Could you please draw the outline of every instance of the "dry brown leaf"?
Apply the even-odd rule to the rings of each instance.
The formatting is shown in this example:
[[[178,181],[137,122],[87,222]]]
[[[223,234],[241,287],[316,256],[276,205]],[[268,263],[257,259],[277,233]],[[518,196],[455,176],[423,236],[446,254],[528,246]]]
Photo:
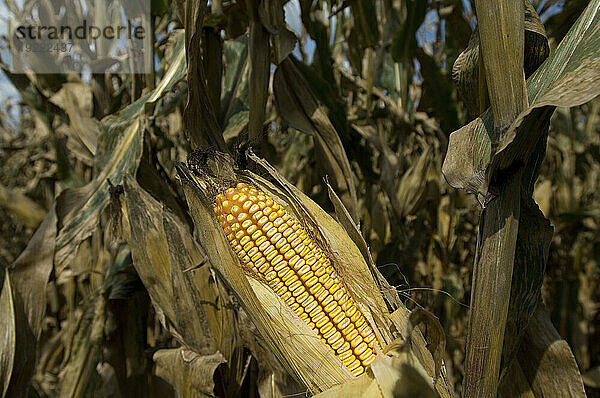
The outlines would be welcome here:
[[[168,381],[176,390],[179,398],[191,398],[214,397],[214,386],[213,376],[215,371],[218,366],[226,362],[222,354],[217,351],[215,354],[203,356],[189,350],[181,348],[174,349],[163,349],[159,350],[154,354],[153,358],[156,364],[155,371],[156,375]]]

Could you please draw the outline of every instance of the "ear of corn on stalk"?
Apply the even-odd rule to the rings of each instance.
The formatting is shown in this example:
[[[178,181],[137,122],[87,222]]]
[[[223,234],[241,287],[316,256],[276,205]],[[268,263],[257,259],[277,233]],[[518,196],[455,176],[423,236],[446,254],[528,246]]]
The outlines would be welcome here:
[[[313,329],[355,376],[362,374],[375,357],[375,350],[379,349],[375,334],[340,280],[330,261],[294,217],[265,193],[245,183],[241,183],[216,197],[215,211],[232,247],[246,268],[254,277],[265,281],[294,312]]]
[[[342,225],[283,177],[264,160],[255,157],[254,161],[270,175],[271,181],[249,171],[237,169],[230,157],[217,152],[188,160],[189,166],[179,164],[178,169],[199,240],[206,251],[207,259],[235,294],[240,306],[253,322],[261,336],[256,336],[277,358],[284,368],[314,394],[356,381],[363,387],[371,386],[379,398],[381,384],[396,385],[397,377],[386,371],[376,372],[376,367],[388,369],[388,365],[382,362],[386,355],[373,355],[384,351],[389,356],[388,344],[404,340],[400,337],[407,328],[404,318],[393,320],[367,262],[359,249]],[[320,303],[327,299],[329,295],[346,317],[350,311],[350,322],[365,344],[359,348],[358,340],[345,354],[356,358],[345,362],[344,348],[347,335],[337,327],[343,316],[335,320],[329,317],[335,307],[326,309]],[[326,275],[332,280],[322,284],[324,297],[313,297],[315,308],[303,307],[311,301],[304,295],[297,281],[305,288],[305,293],[312,296],[300,274],[309,270],[303,268],[311,254],[316,259],[313,264],[322,264],[325,273],[311,267],[310,271],[317,279]],[[412,333],[411,345],[402,347],[416,354],[419,361],[423,360],[430,378],[434,373],[431,356],[417,330]],[[261,226],[258,222],[265,214],[259,203],[259,210],[264,213],[256,221],[249,210],[260,201],[271,208]],[[266,253],[259,247],[267,241],[276,248],[277,254]],[[342,287],[356,307],[356,313],[345,304]],[[277,267],[284,262],[298,279]],[[292,230],[278,249],[277,244],[283,238],[284,228]],[[260,256],[274,269],[264,269]],[[262,200],[244,205],[253,195],[258,199]],[[340,338],[329,335],[334,329],[340,332]],[[232,232],[244,231],[244,236],[235,237]],[[244,213],[241,220],[235,221],[229,216],[236,217]],[[271,242],[278,232],[283,236],[276,241]],[[438,391],[445,392],[445,387],[437,383]],[[274,265],[278,253],[284,258]],[[312,313],[319,306],[323,314]],[[297,266],[299,259],[304,260],[304,266]],[[236,203],[232,203],[234,193],[238,194]],[[337,283],[341,286],[334,291],[331,287]],[[364,388],[358,388],[357,393],[362,396]],[[255,190],[251,195],[241,189]],[[290,248],[280,252],[287,242]],[[366,319],[364,323],[358,318],[359,314]],[[323,323],[331,321],[331,329]],[[234,205],[238,207],[235,216],[233,210]],[[237,186],[240,181],[249,184]],[[248,197],[240,202],[242,194]],[[288,240],[294,232],[297,237]],[[399,306],[409,313],[401,302]],[[287,259],[284,254],[292,250]],[[369,372],[363,370],[368,364]],[[312,277],[305,277],[306,283]]]

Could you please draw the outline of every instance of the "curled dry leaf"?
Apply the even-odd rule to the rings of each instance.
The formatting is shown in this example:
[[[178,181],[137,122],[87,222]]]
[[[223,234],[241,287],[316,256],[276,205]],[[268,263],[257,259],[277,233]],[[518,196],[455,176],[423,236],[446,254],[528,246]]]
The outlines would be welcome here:
[[[219,365],[226,362],[222,354],[218,352],[214,354],[202,356],[190,350],[178,348],[176,349],[165,349],[159,350],[154,354],[153,358],[156,365],[155,371],[156,375],[166,380],[175,387],[179,397],[184,398],[190,398],[213,397],[214,384],[213,377],[215,371]]]
[[[291,60],[287,59],[279,65],[274,75],[273,88],[278,114],[292,127],[306,134],[314,136],[315,146],[322,155],[323,166],[354,221],[358,223],[358,207],[355,184],[352,169],[338,133],[332,125],[323,108],[319,106],[309,90],[308,85]]]

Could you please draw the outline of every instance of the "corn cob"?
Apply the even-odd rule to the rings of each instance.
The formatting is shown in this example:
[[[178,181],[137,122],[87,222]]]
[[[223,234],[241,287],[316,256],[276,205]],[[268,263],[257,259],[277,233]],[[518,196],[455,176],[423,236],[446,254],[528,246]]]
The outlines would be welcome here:
[[[235,188],[228,188],[224,194],[217,195],[214,209],[233,249],[244,265],[256,278],[264,280],[294,312],[314,330],[324,343],[328,345],[347,368],[356,376],[360,375],[373,360],[379,347],[373,331],[338,277],[330,261],[293,216],[266,194],[254,187],[241,183]]]

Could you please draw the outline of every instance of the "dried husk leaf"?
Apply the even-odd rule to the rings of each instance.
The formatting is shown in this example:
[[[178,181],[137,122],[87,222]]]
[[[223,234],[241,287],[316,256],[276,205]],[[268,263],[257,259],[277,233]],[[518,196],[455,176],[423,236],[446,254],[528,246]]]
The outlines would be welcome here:
[[[393,351],[392,356],[378,355],[371,365],[371,370],[358,377],[315,396],[315,398],[345,398],[349,397],[366,398],[433,398],[438,396],[432,386],[431,381],[425,370],[411,352]]]
[[[234,312],[227,308],[229,298],[222,288],[221,281],[216,279],[212,269],[207,265],[204,252],[184,225],[172,214],[140,187],[133,177],[127,175],[124,179],[124,194],[121,200],[122,213],[127,215],[120,220],[129,223],[130,235],[124,236],[131,248],[134,266],[150,295],[154,305],[160,309],[165,315],[166,326],[172,326],[172,332],[180,339],[181,343],[202,355],[212,354],[217,350],[223,354],[227,360],[231,360],[235,346],[237,331]]]

